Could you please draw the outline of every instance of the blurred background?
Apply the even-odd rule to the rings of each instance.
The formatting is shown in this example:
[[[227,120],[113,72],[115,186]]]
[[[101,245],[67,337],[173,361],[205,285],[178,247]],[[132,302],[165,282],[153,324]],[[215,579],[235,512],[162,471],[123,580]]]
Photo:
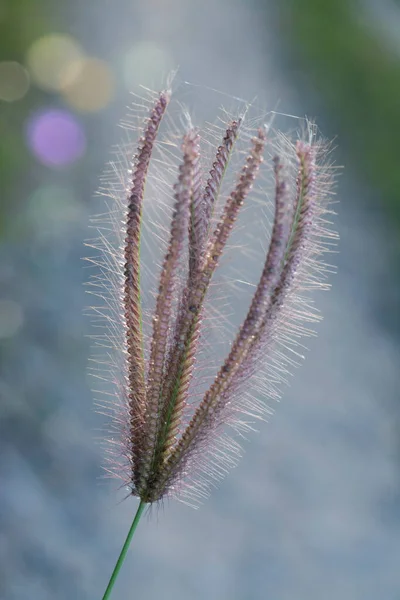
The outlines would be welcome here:
[[[218,104],[207,104],[202,89],[215,88],[228,95],[262,99],[268,109],[315,117],[324,135],[336,141],[335,162],[346,166],[337,190],[340,201],[336,223],[341,239],[332,292],[317,299],[324,316],[306,361],[270,423],[247,446],[243,460],[198,512],[174,501],[142,522],[112,598],[300,600],[397,600],[400,596],[399,300],[400,296],[400,3],[396,0],[217,0],[95,0],[60,2],[45,0],[0,0],[0,599],[100,599],[133,516],[137,501],[129,499],[118,506],[117,485],[100,481],[103,453],[95,438],[102,421],[94,411],[87,369],[90,323],[82,314],[88,302],[83,285],[87,277],[82,260],[89,216],[97,212],[94,194],[111,146],[121,138],[116,126],[139,83],[158,89],[169,70],[179,67],[179,80],[199,84],[199,98],[192,101],[197,121],[214,114]]]

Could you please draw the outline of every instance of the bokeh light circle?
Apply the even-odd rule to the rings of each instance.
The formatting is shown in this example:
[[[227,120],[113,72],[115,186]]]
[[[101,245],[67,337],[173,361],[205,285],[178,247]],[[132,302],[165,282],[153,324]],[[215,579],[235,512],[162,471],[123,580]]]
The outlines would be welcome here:
[[[27,138],[28,144],[32,152],[40,162],[48,166],[66,166],[76,161],[84,154],[86,146],[86,142],[84,130],[76,118],[68,111],[56,109],[52,109],[34,114],[27,124]]]
[[[123,76],[126,87],[130,90],[137,88],[140,84],[152,88],[156,87],[157,83],[170,72],[174,65],[173,58],[166,48],[155,42],[151,41],[142,41],[136,43],[126,54],[123,60]]]
[[[28,73],[24,67],[17,62],[13,61],[2,61],[0,64],[0,100],[11,102],[21,99],[28,91],[30,82]]]
[[[33,81],[39,86],[46,90],[58,91],[60,87],[66,72],[72,63],[82,58],[83,52],[77,41],[69,35],[61,34],[49,34],[35,40],[28,50],[26,57],[26,63]]]
[[[83,58],[70,63],[69,68],[65,70],[64,75],[60,82],[60,86],[64,99],[75,109],[81,111],[94,112],[102,109],[107,106],[111,99],[114,91],[114,79],[111,71],[106,62],[96,58]]]

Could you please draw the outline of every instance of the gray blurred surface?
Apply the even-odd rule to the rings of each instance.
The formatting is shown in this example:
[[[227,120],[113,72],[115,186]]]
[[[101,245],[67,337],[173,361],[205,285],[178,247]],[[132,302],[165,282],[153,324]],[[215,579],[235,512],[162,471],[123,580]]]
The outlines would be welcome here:
[[[319,339],[311,340],[305,365],[298,371],[270,423],[247,444],[243,460],[197,512],[174,501],[142,521],[112,598],[173,599],[334,600],[396,600],[399,596],[400,525],[399,510],[398,378],[399,344],[379,316],[379,295],[391,295],[389,226],[377,211],[361,211],[356,195],[370,194],[372,208],[376,191],[368,192],[347,173],[340,179],[337,225],[341,236],[340,253],[334,258],[339,270],[330,293],[317,297],[325,321],[318,326]],[[14,336],[1,340],[0,595],[3,600],[100,598],[136,508],[135,499],[118,504],[124,493],[108,482],[101,482],[102,451],[95,438],[104,420],[94,413],[87,370],[89,321],[82,314],[87,301],[82,283],[88,278],[82,262],[89,215],[96,213],[96,200],[89,200],[111,146],[118,138],[114,128],[129,97],[122,91],[116,102],[92,122],[88,117],[89,157],[85,167],[72,175],[78,201],[76,213],[66,224],[63,214],[44,214],[29,229],[25,240],[4,242],[0,250],[0,284],[4,297],[21,306],[23,322]],[[195,119],[210,118],[217,106],[205,104],[204,86],[249,99],[258,94],[267,107],[301,115],[308,111],[306,91],[296,89],[282,68],[273,6],[258,9],[256,3],[222,0],[193,3],[181,0],[117,3],[104,0],[71,5],[69,31],[92,51],[109,60],[119,74],[121,53],[138,39],[156,42],[170,56],[166,69],[179,64],[179,78],[199,85],[199,97],[193,101]],[[329,115],[315,115],[323,132],[329,129]],[[157,89],[161,74],[155,72],[147,83]],[[44,182],[50,175],[42,168],[33,174]],[[341,161],[339,140],[336,161]],[[28,211],[17,218],[29,219]]]

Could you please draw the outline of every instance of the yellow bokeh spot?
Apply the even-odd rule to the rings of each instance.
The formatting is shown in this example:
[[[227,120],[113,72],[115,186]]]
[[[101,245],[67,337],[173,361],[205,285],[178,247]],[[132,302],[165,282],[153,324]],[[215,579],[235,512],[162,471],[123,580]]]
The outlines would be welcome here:
[[[99,59],[93,58],[84,58],[70,64],[69,69],[65,71],[63,79],[61,83],[61,91],[64,98],[74,109],[82,111],[93,112],[100,110],[108,105],[113,95],[115,86],[113,76],[108,64]]]
[[[153,89],[159,85],[159,81],[169,74],[174,65],[172,56],[167,49],[156,43],[151,41],[142,41],[135,44],[126,54],[123,61],[123,76],[126,87],[130,90],[137,88],[140,84]]]
[[[48,34],[34,41],[28,51],[26,57],[26,63],[32,78],[38,86],[46,90],[59,91],[64,77],[71,64],[81,59],[83,55],[83,51],[77,41],[70,36],[63,34]]]
[[[27,92],[29,88],[29,75],[22,65],[17,62],[11,61],[0,62],[0,100],[11,102],[21,99]]]

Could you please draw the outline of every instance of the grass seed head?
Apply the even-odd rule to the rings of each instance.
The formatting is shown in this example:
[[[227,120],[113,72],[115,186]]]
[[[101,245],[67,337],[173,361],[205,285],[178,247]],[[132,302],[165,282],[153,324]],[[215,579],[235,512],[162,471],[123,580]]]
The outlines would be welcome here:
[[[318,138],[312,122],[294,139],[259,125],[249,134],[244,113],[225,120],[211,157],[208,135],[189,125],[179,145],[161,137],[162,120],[168,119],[169,91],[154,94],[146,115],[141,104],[137,107],[142,113],[137,146],[121,178],[121,164],[111,164],[115,179],[104,188],[108,213],[94,224],[99,237],[89,244],[101,252],[94,260],[99,270],[91,279],[91,292],[102,299],[102,306],[92,308],[97,318],[106,323],[106,330],[94,339],[103,356],[97,376],[110,382],[110,408],[113,415],[113,433],[109,453],[109,471],[122,479],[132,494],[151,504],[170,494],[195,504],[208,493],[210,486],[236,464],[241,450],[236,438],[252,428],[249,419],[260,419],[268,409],[267,402],[279,398],[279,389],[300,356],[300,338],[311,333],[304,324],[318,319],[309,294],[311,290],[328,287],[324,280],[329,267],[320,260],[336,238],[327,219],[334,172],[329,162],[329,144]],[[246,313],[218,367],[214,367],[212,379],[203,379],[200,358],[210,316],[217,275],[242,211],[258,192],[265,203],[266,178],[272,180],[274,213],[267,251],[259,264],[260,275]],[[163,251],[149,315],[145,297],[148,286],[142,283],[146,270],[142,246],[146,243],[145,216],[153,209],[145,191],[150,180],[154,192],[168,198],[167,206],[158,206],[162,228],[151,234]],[[246,150],[238,148],[238,140],[245,141]],[[169,184],[172,175],[176,183]]]

